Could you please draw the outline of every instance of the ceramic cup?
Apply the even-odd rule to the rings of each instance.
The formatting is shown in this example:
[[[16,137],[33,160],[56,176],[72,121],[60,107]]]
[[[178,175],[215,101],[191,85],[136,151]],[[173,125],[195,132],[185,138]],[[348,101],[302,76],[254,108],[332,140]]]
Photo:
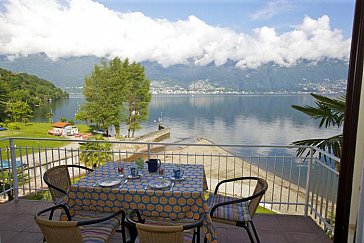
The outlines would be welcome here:
[[[139,173],[138,172],[138,167],[134,165],[129,167],[130,171],[130,175],[133,177],[137,177]]]
[[[180,179],[182,178],[184,174],[184,170],[183,169],[179,167],[175,167],[174,169],[173,167],[173,177],[176,179]]]

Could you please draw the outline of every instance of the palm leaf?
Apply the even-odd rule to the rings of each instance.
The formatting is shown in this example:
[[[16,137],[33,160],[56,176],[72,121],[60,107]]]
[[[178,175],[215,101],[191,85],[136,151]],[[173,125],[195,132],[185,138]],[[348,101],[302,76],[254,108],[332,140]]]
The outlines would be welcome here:
[[[337,98],[332,99],[326,96],[319,95],[317,94],[311,93],[311,97],[312,95],[318,102],[326,105],[335,112],[339,112],[344,113],[346,104],[346,96],[344,95]]]
[[[344,135],[340,134],[327,138],[321,138],[302,140],[293,142],[292,144],[300,146],[315,146],[326,152],[334,154],[335,156],[340,158],[341,156],[342,147],[343,141],[343,136]],[[300,156],[306,153],[304,156],[306,157],[310,155],[310,151],[312,151],[308,148],[303,147],[297,149],[297,156]],[[320,159],[322,155],[320,152],[319,157]],[[314,154],[318,151],[314,151],[313,154]]]
[[[343,124],[344,120],[345,103],[345,95],[338,98],[334,99],[324,96],[316,94],[311,94],[315,99],[315,103],[318,107],[292,105],[292,108],[302,112],[307,115],[315,119],[320,119],[320,123],[319,126],[320,128],[325,125],[326,128],[331,126],[335,126],[339,127]]]

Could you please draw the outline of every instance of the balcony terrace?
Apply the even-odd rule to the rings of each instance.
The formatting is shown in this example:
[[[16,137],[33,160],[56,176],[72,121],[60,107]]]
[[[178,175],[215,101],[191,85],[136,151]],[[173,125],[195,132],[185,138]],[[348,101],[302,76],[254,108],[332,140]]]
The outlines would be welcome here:
[[[82,153],[86,152],[93,157],[96,164],[102,161],[100,152],[105,152],[110,155],[113,161],[130,161],[138,157],[149,158],[159,158],[164,162],[182,164],[200,164],[204,165],[209,190],[213,190],[218,182],[225,179],[243,176],[257,176],[265,179],[268,183],[268,189],[261,202],[261,206],[278,214],[256,214],[254,220],[261,242],[332,242],[327,235],[333,231],[333,217],[336,207],[338,175],[334,165],[340,160],[314,147],[309,147],[311,154],[310,158],[294,156],[297,146],[273,146],[217,145],[202,141],[192,144],[152,143],[109,141],[92,141],[96,143],[110,143],[113,147],[108,151],[90,150],[80,147],[79,143],[86,142],[81,140],[72,140],[50,139],[59,142],[68,142],[66,146],[54,148],[45,147],[41,144],[49,139],[11,138],[6,140],[8,145],[0,149],[1,161],[18,161],[7,168],[4,163],[0,163],[0,193],[3,205],[0,205],[0,228],[1,242],[38,242],[42,241],[42,236],[34,221],[36,212],[53,204],[48,201],[37,201],[22,199],[28,195],[38,193],[47,193],[48,189],[42,178],[43,173],[49,168],[63,164],[81,164],[80,159]],[[214,223],[217,230],[219,242],[249,242],[249,238],[244,229],[228,225]],[[243,183],[235,182],[220,189],[219,193],[241,197],[248,196],[254,189],[254,185]],[[270,152],[278,148],[288,152],[277,155]],[[76,169],[71,174],[72,179],[81,176],[80,172]],[[111,242],[121,242],[121,235],[117,233]],[[243,152],[249,148],[256,148],[257,154]],[[20,146],[24,141],[31,142],[37,146]],[[318,152],[326,156],[326,160],[319,159]],[[8,172],[11,178],[5,179]],[[8,202],[9,197],[16,199]]]
[[[320,243],[331,242],[327,237],[322,230],[310,217],[306,217],[294,215],[264,215],[256,215],[254,220],[261,242],[278,243],[294,243],[301,242]],[[27,200],[19,199],[21,200],[8,202],[0,207],[0,238],[2,243],[21,243],[26,242],[31,243],[42,242],[43,237],[39,229],[34,220],[34,215],[40,210],[52,205],[51,202]],[[249,242],[249,239],[244,229],[228,225],[215,223],[218,235],[218,242],[224,243],[239,242]],[[121,233],[116,233],[113,237],[110,243],[122,242]]]

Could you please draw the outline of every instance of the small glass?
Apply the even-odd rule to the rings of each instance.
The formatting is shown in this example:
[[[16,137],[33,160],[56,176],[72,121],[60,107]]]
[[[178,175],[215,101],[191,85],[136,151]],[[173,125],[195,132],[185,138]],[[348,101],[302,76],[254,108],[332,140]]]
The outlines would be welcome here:
[[[164,167],[163,166],[159,166],[158,168],[158,172],[160,176],[163,176],[164,172]]]
[[[117,170],[118,170],[119,177],[123,177],[124,176],[123,172],[124,174],[124,163],[119,163],[118,166]]]

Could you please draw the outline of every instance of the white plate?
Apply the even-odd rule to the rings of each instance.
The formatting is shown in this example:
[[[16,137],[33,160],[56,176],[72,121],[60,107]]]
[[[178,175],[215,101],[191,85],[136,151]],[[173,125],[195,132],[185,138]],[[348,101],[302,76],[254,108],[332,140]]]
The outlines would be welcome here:
[[[135,176],[129,175],[126,177],[129,179],[136,179],[141,177],[140,173],[139,175]]]
[[[157,181],[153,181],[149,183],[149,187],[153,189],[163,189],[171,186],[171,181],[167,180],[155,180]]]
[[[185,177],[177,178],[176,178],[172,176],[172,177],[169,178],[173,181],[181,181],[185,180]]]
[[[103,187],[108,187],[117,185],[121,183],[121,180],[117,178],[110,178],[108,179],[103,179],[98,182],[98,186],[99,185]]]

